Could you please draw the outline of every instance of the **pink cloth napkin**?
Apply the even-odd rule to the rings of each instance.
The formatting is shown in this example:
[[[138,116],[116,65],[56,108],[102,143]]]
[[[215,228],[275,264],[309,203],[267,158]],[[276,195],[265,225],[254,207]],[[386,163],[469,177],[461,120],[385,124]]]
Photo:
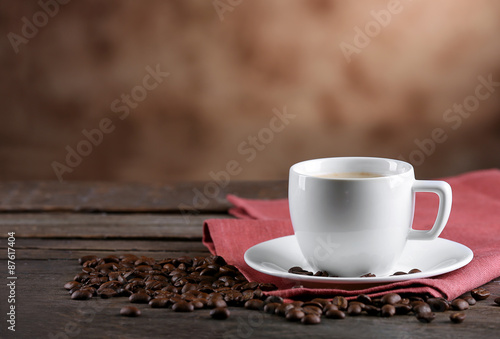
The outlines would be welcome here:
[[[473,172],[445,179],[452,186],[453,194],[453,205],[449,221],[440,237],[464,244],[474,252],[474,259],[465,267],[437,277],[404,281],[351,290],[339,288],[331,289],[322,289],[297,287],[293,288],[294,284],[287,280],[263,274],[252,269],[244,261],[243,256],[247,249],[266,240],[293,234],[293,229],[290,220],[287,199],[271,200],[250,200],[230,195],[226,198],[235,206],[229,212],[241,219],[213,219],[205,221],[203,233],[203,242],[212,253],[223,256],[227,262],[239,268],[249,281],[270,282],[276,284],[280,290],[267,293],[289,298],[307,296],[321,296],[325,297],[337,295],[354,296],[363,293],[372,296],[378,296],[389,292],[406,293],[426,293],[436,297],[453,299],[500,276],[500,170],[494,169]],[[434,194],[428,193],[417,194],[414,228],[421,229],[429,228],[433,224],[437,211],[438,201]]]

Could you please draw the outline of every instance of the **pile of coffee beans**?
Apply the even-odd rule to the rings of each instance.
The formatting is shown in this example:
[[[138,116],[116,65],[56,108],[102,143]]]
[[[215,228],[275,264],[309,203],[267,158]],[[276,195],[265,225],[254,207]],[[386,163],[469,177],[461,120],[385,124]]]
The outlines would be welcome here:
[[[329,273],[325,271],[318,271],[314,273],[314,272],[306,270],[298,266],[294,266],[289,269],[288,272],[289,273],[301,275],[315,276],[326,277],[340,277],[336,275],[329,275]],[[421,272],[421,270],[414,268],[408,272],[398,271],[391,275],[393,276],[404,275],[408,274],[412,274]],[[376,275],[371,273],[367,273],[359,277],[376,277]]]
[[[484,300],[491,294],[483,288],[474,289],[471,293],[451,301],[441,298],[434,298],[423,296],[402,296],[396,293],[388,293],[380,297],[375,298],[362,294],[349,301],[344,297],[337,296],[330,299],[316,298],[306,301],[287,302],[278,296],[266,296],[265,292],[276,290],[277,286],[267,283],[249,282],[235,266],[229,265],[221,256],[195,257],[183,257],[160,260],[128,254],[120,256],[111,255],[101,258],[94,256],[85,256],[79,259],[82,269],[72,280],[64,285],[74,300],[85,300],[95,297],[106,298],[127,297],[130,303],[147,304],[153,308],[170,308],[176,312],[192,312],[197,309],[211,309],[209,316],[220,321],[226,319],[231,315],[228,306],[243,307],[250,310],[260,311],[283,317],[288,321],[311,325],[321,323],[322,318],[343,319],[347,316],[358,316],[363,314],[371,316],[388,317],[413,314],[421,322],[428,323],[435,319],[435,312],[454,311],[450,315],[450,321],[454,323],[462,323],[466,316],[464,312],[478,300]],[[141,315],[141,311],[135,306],[124,306],[119,313],[123,316],[136,317]],[[293,273],[313,275],[299,267],[290,268]],[[494,302],[500,306],[500,298],[495,298]],[[316,272],[316,277],[327,272]]]
[[[278,289],[275,285],[266,283],[249,282],[239,271],[236,267],[227,264],[221,256],[171,258],[157,261],[151,258],[137,256],[128,254],[117,257],[113,255],[100,258],[96,256],[87,256],[80,258],[79,262],[82,266],[82,272],[77,274],[73,280],[64,285],[74,300],[85,300],[95,297],[105,298],[118,297],[127,297],[131,303],[148,304],[153,308],[170,308],[176,312],[191,312],[196,309],[211,308],[210,316],[215,319],[227,319],[230,313],[226,306],[244,306],[248,301],[264,303],[264,292]],[[126,306],[119,311],[122,316],[137,316],[141,314],[140,310],[132,306]]]

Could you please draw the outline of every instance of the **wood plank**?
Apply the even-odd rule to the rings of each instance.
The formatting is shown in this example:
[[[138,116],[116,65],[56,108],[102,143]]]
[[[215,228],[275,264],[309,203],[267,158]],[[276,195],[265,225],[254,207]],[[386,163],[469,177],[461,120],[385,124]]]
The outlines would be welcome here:
[[[323,318],[321,325],[309,326],[287,322],[284,318],[262,312],[230,307],[231,317],[224,321],[216,321],[209,318],[209,310],[200,310],[190,313],[176,313],[169,309],[153,309],[145,305],[135,305],[143,311],[139,318],[126,318],[118,315],[121,307],[129,304],[126,298],[99,299],[97,298],[85,301],[73,301],[62,287],[65,282],[70,280],[81,268],[75,261],[63,260],[44,261],[20,260],[16,262],[18,267],[18,279],[16,283],[16,338],[65,338],[69,337],[108,338],[237,338],[295,338],[318,337],[361,338],[495,338],[498,334],[498,319],[500,319],[500,307],[492,305],[492,298],[481,301],[466,311],[467,318],[463,324],[452,324],[449,320],[450,311],[443,313],[436,313],[436,319],[430,324],[423,324],[417,321],[414,316],[397,316],[390,318],[371,317],[364,315],[337,320]],[[3,301],[0,305],[3,322],[0,332],[3,338],[6,331],[5,315],[9,304]],[[486,288],[496,295],[500,295],[500,282],[487,283]],[[7,300],[7,288],[0,288],[0,300]],[[5,260],[0,260],[0,271],[5,272]]]
[[[71,238],[94,239],[179,239],[200,240],[202,236],[202,227],[204,220],[212,218],[232,218],[224,214],[205,214],[191,215],[147,213],[122,213],[118,214],[98,213],[65,213],[55,212],[53,213],[7,213],[1,214],[0,223],[0,238],[7,238],[7,232],[16,232],[16,238]]]
[[[145,249],[115,250],[91,250],[93,251],[74,249],[76,250],[64,249],[27,249],[17,250],[16,257],[17,260],[35,260],[39,261],[58,260],[76,260],[81,257],[90,254],[104,257],[110,255],[121,255],[127,253],[131,253],[140,256],[144,256],[158,259],[173,258],[183,256],[206,256],[210,254],[206,248],[179,250],[166,248],[161,250],[152,250],[144,248]]]
[[[179,241],[157,240],[99,240],[93,239],[89,240],[85,239],[45,239],[23,238],[17,238],[15,244],[15,249],[19,252],[29,249],[54,250],[73,250],[96,251],[136,251],[140,250],[157,251],[182,251],[186,252],[193,251],[202,251],[206,249],[204,245],[199,241]],[[0,249],[7,249],[7,242],[0,242]]]
[[[29,259],[36,260],[74,260],[90,253],[100,256],[115,255],[120,255],[126,253],[132,253],[139,256],[146,256],[158,259],[170,257],[177,257],[185,255],[194,256],[205,256],[209,254],[207,248],[199,241],[176,241],[156,240],[152,241],[142,240],[106,240],[58,239],[41,239],[17,238],[15,243],[16,259],[21,260]],[[0,249],[7,249],[7,242],[0,242]]]
[[[161,184],[89,182],[66,182],[46,181],[24,182],[0,182],[0,211],[73,211],[77,212],[88,211],[138,212],[153,211],[177,211],[181,210],[199,212],[226,212],[230,205],[225,198],[228,193],[235,194],[245,197],[260,199],[270,199],[283,198],[287,196],[287,183],[284,179],[277,181],[231,181],[227,186],[223,187],[214,181],[204,182]]]

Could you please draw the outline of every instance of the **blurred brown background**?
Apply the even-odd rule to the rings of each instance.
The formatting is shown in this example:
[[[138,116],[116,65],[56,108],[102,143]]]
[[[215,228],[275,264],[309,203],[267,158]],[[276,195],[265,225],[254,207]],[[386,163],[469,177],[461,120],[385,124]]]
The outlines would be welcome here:
[[[487,99],[474,99],[480,77],[500,82],[500,2],[496,1],[375,1],[279,0],[91,1],[44,0],[39,1],[0,1],[0,23],[2,38],[0,44],[0,180],[56,179],[55,162],[71,170],[59,175],[65,180],[102,180],[160,182],[211,178],[209,173],[224,170],[229,160],[237,161],[241,169],[234,179],[286,179],[291,164],[309,158],[356,155],[401,158],[413,161],[419,178],[447,176],[482,168],[500,167],[500,86],[489,92],[483,85],[482,94],[493,92]],[[110,133],[94,134],[96,145],[92,145],[83,132],[98,128],[103,122]],[[67,160],[69,149],[86,154],[68,165]],[[459,115],[452,105],[464,103],[474,110]],[[341,50],[348,44],[357,48],[348,61]],[[170,73],[164,78],[148,76],[154,70]],[[440,142],[430,141],[436,128],[441,128]],[[275,117],[277,111],[290,117],[287,124]]]

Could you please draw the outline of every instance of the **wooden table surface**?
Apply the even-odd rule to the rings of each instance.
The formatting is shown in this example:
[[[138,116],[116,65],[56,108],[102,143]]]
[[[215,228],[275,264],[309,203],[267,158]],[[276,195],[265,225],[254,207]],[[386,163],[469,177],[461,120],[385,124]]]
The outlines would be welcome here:
[[[323,318],[321,324],[312,326],[290,323],[283,318],[241,308],[231,308],[231,317],[223,322],[210,319],[208,310],[200,310],[190,313],[176,313],[169,309],[153,309],[145,305],[139,305],[143,313],[139,318],[127,318],[119,315],[120,307],[129,304],[127,298],[98,299],[79,301],[71,300],[63,285],[82,270],[76,259],[84,255],[99,255],[130,253],[161,259],[170,257],[208,255],[208,251],[201,243],[203,221],[208,218],[231,218],[227,213],[229,205],[224,197],[228,192],[251,198],[286,198],[286,181],[270,182],[233,182],[220,190],[218,196],[202,203],[194,199],[196,189],[203,191],[205,182],[164,185],[93,183],[19,182],[0,183],[0,246],[1,252],[0,283],[0,338],[189,338],[301,338],[305,336],[349,338],[495,338],[499,336],[500,324],[500,307],[494,306],[492,297],[476,304],[466,311],[467,318],[463,324],[452,324],[448,319],[450,312],[436,314],[436,318],[431,324],[422,324],[413,316],[399,316],[388,318],[361,316],[337,320]],[[8,232],[15,232],[15,332],[8,330],[8,298],[10,294],[7,251]],[[483,286],[496,296],[500,296],[500,278]]]

